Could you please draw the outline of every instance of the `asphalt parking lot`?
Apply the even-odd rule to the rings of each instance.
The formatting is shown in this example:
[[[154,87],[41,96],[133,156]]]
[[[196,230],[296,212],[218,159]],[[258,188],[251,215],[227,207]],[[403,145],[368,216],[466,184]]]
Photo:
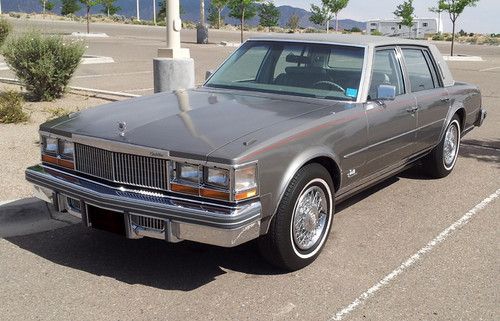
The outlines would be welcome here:
[[[283,273],[269,266],[259,256],[253,243],[232,250],[190,243],[169,244],[155,240],[128,240],[96,230],[88,230],[64,216],[56,215],[39,201],[23,195],[20,200],[7,200],[0,194],[0,320],[261,320],[498,320],[500,313],[499,253],[500,209],[500,57],[500,47],[457,45],[457,51],[462,54],[482,56],[483,62],[449,62],[456,80],[478,84],[483,92],[483,104],[489,113],[485,124],[464,137],[457,164],[452,174],[442,180],[428,180],[416,167],[384,182],[339,205],[330,237],[322,254],[313,265],[293,273]],[[164,39],[163,28],[95,24],[94,31],[108,33],[109,38],[88,40],[88,54],[113,57],[115,64],[81,65],[72,84],[77,86],[144,94],[152,93],[152,60]],[[194,31],[183,32],[184,45],[190,48],[196,63],[197,83],[202,82],[205,70],[213,68],[235,49],[216,45],[221,41],[237,41],[239,34],[232,32],[211,32],[211,44],[204,46],[194,44]],[[65,33],[84,29],[84,24],[61,22],[23,22],[15,25],[21,31],[35,26],[49,33]],[[13,77],[9,71],[0,71],[0,77]],[[446,52],[449,44],[439,44],[439,48]]]

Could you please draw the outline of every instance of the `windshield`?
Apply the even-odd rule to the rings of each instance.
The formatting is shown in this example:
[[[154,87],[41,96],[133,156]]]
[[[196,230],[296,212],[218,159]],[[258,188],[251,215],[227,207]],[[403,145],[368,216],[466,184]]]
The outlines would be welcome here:
[[[364,48],[338,45],[263,41],[248,41],[233,54],[204,85],[210,87],[257,91],[317,98],[354,101],[357,99],[363,65]]]

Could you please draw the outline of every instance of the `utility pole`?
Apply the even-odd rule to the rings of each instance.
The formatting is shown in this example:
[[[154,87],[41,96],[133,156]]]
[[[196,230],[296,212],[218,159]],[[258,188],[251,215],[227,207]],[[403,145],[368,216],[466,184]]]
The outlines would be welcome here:
[[[139,4],[139,0],[136,0],[136,15],[137,21],[140,21],[140,11]]]
[[[189,89],[195,87],[195,82],[194,61],[190,56],[190,51],[186,48],[181,48],[180,33],[182,26],[182,22],[180,18],[180,11],[179,0],[166,0],[167,7],[166,36],[167,48],[160,48],[158,51],[158,58],[154,58],[153,62],[154,80],[154,92],[169,92],[182,89]]]
[[[0,14],[2,14],[2,11],[1,0],[0,1]]]
[[[153,21],[155,26],[157,25],[156,14],[156,0],[152,0],[153,12]]]

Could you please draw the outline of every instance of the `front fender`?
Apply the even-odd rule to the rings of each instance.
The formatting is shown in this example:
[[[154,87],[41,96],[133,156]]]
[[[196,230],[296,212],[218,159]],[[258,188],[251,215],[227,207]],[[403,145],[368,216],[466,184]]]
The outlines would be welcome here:
[[[270,212],[272,213],[268,221],[263,222],[264,226],[260,227],[267,233],[269,226],[269,224],[274,216],[289,184],[299,169],[312,160],[321,157],[325,157],[330,159],[336,164],[339,171],[341,171],[339,164],[339,157],[332,151],[325,147],[319,146],[309,148],[296,155],[289,164],[281,178],[276,195],[277,195]],[[341,185],[342,176],[340,172],[338,179]]]

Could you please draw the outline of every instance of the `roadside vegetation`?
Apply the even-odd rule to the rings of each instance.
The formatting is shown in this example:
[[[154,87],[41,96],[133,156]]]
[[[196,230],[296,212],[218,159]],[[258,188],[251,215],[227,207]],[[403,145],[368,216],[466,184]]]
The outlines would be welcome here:
[[[80,62],[85,50],[83,43],[79,41],[70,42],[66,42],[59,36],[45,36],[37,32],[32,31],[14,38],[9,38],[2,49],[2,53],[6,62],[17,77],[26,88],[29,94],[31,99],[38,101],[51,101],[62,96],[69,82]]]
[[[7,38],[11,32],[12,31],[12,27],[10,23],[4,18],[0,18],[0,46],[1,48]]]
[[[0,94],[0,123],[6,124],[15,123],[22,123],[28,121],[29,115],[23,110],[24,100],[22,94],[18,93],[19,92],[9,90]]]

